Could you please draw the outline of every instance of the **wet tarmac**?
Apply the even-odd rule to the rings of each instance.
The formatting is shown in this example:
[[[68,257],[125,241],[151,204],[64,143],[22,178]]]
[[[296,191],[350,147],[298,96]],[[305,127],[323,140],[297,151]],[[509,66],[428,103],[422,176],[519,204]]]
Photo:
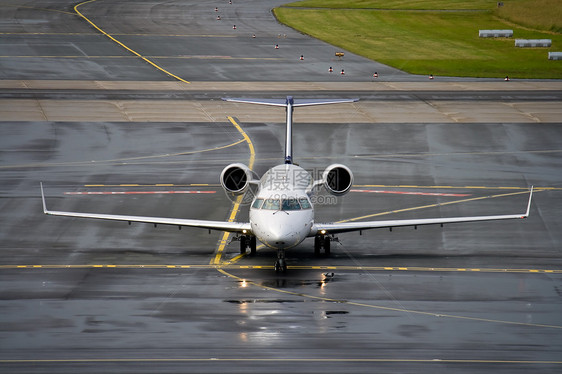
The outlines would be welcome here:
[[[510,102],[508,89],[498,97],[485,89],[452,94],[458,106],[483,104],[475,122],[457,123],[453,112],[449,122],[426,121],[384,108],[389,120],[370,121],[359,115],[339,121],[332,111],[315,113],[315,121],[302,115],[295,126],[294,153],[300,165],[316,174],[335,161],[350,166],[356,177],[352,192],[334,202],[326,194],[316,208],[317,220],[408,218],[515,213],[525,211],[529,185],[536,188],[528,220],[366,231],[341,235],[330,256],[314,257],[311,239],[288,252],[288,273],[273,272],[274,251],[260,247],[256,255],[240,257],[237,244],[219,232],[182,228],[43,216],[38,182],[43,182],[50,209],[222,220],[229,218],[233,205],[217,183],[220,170],[231,162],[248,163],[252,152],[242,133],[225,118],[231,108],[221,107],[221,117],[210,111],[208,120],[169,120],[173,112],[131,120],[6,120],[7,105],[0,112],[0,373],[178,373],[391,372],[395,373],[560,372],[562,347],[561,172],[562,130],[553,115],[560,91],[516,89]],[[166,69],[191,81],[220,80],[233,81],[284,80],[276,71],[303,45],[320,57],[334,48],[279,26],[260,2],[161,2],[93,2],[77,8],[97,25],[144,54],[192,54],[189,60],[158,59]],[[69,46],[91,55],[127,55],[126,51],[73,13],[73,6],[44,0],[21,6],[0,2],[3,38],[2,55],[37,54],[37,58],[7,57],[0,59],[1,80],[172,80],[143,60],[131,58],[49,58],[45,53],[70,54]],[[283,119],[262,120],[251,106],[252,119],[238,122],[255,149],[255,168],[259,175],[283,159]],[[1,101],[17,108],[51,97],[61,102],[44,109],[47,116],[63,116],[76,94],[90,101],[128,99],[126,92],[75,90],[63,91],[47,86],[40,92],[0,90]],[[221,22],[236,19],[237,31],[256,33],[267,54],[238,35],[233,39],[215,19],[214,6],[225,9]],[[391,98],[397,108],[424,104],[449,91],[421,93],[408,90]],[[336,78],[316,75],[296,63],[290,69],[294,81],[314,82]],[[362,112],[378,99],[361,87],[352,92],[364,95],[364,107],[340,107],[342,114]],[[287,34],[287,48],[279,48],[281,60],[268,60],[278,33]],[[165,94],[136,89],[134,100],[171,100]],[[349,54],[350,70],[369,72],[372,63]],[[516,109],[527,121],[490,110],[494,103]],[[239,56],[252,53],[265,59],[250,60],[205,58],[201,55]],[[349,88],[311,93],[311,97],[349,95]],[[205,97],[187,96],[178,98],[206,110]],[[276,93],[244,87],[249,96],[265,97]],[[393,79],[419,81],[417,77],[393,71]],[[247,219],[247,206],[235,215],[237,220]],[[179,37],[170,33],[216,36]],[[223,92],[232,95],[241,93],[231,87]],[[527,103],[549,104],[529,109]],[[40,52],[47,42],[53,48]]]

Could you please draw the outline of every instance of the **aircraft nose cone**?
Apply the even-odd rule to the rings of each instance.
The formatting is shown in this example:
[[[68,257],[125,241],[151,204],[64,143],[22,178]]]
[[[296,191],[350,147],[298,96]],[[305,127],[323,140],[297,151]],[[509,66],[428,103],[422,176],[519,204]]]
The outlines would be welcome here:
[[[279,226],[270,228],[269,239],[272,244],[283,245],[287,244],[290,242],[292,242],[295,236],[295,233],[290,231],[279,225]]]
[[[305,239],[310,229],[308,225],[303,223],[303,217],[295,213],[289,214],[284,211],[276,211],[274,212],[261,210],[254,213],[252,229],[261,242],[272,248],[283,249],[291,248],[297,245]]]

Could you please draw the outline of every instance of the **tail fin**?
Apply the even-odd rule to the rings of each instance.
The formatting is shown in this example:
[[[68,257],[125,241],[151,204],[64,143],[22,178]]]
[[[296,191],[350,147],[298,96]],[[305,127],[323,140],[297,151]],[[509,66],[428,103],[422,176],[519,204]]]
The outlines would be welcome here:
[[[273,106],[281,106],[286,108],[286,129],[285,152],[285,164],[293,164],[292,147],[292,115],[294,107],[308,106],[328,104],[355,102],[359,100],[358,98],[348,99],[295,99],[291,96],[287,96],[287,99],[256,99],[234,98],[223,98],[223,100],[232,102],[258,104]]]

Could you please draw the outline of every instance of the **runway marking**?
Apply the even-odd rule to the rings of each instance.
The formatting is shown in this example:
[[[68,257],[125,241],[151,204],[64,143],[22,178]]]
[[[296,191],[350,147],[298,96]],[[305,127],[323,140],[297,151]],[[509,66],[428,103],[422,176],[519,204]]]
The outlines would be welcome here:
[[[74,8],[76,13],[90,24],[97,30],[119,45],[148,63],[157,69],[174,78],[182,82],[189,84],[190,82],[187,81],[161,67],[149,59],[143,56],[116,39],[112,36],[99,27],[89,19],[81,13],[78,9],[80,6],[97,1],[98,0],[90,0],[77,4]]]
[[[255,149],[253,144],[250,138],[233,117],[229,116],[227,118],[234,126],[243,137],[244,141],[248,144],[250,155],[248,166],[250,170],[253,170],[255,159]],[[228,238],[231,234],[227,232],[224,232],[222,238],[218,247],[216,253],[215,257],[211,260],[211,264],[217,265],[221,264],[223,253],[226,247]],[[230,222],[234,221],[239,210],[242,201],[243,195],[237,196],[237,198],[231,210],[228,220]]]
[[[65,192],[64,195],[117,195],[140,194],[213,194],[217,192],[210,190],[203,191],[199,190],[193,191],[183,191],[178,191],[94,191],[72,192]]]
[[[31,59],[35,58],[40,59],[54,59],[58,58],[63,59],[132,59],[139,58],[136,56],[102,56],[80,55],[1,55],[0,58],[20,58]],[[190,56],[185,55],[181,56],[146,56],[146,58],[163,59],[193,59],[212,60],[210,59],[219,60],[266,60],[275,61],[284,60],[283,58],[263,57],[245,57],[223,56],[216,56],[194,55]]]
[[[220,184],[199,183],[185,184],[181,184],[166,183],[162,184],[86,184],[82,186],[87,187],[126,187],[124,186],[133,187],[131,186],[138,187],[220,187]]]
[[[516,268],[512,269],[504,268],[469,268],[447,267],[385,266],[336,265],[292,265],[287,268],[291,270],[327,270],[350,271],[404,272],[425,272],[444,273],[465,272],[490,273],[519,274],[523,273],[534,274],[562,274],[562,269],[526,269]],[[104,268],[127,269],[188,269],[192,268],[203,269],[227,269],[231,270],[248,269],[273,269],[273,266],[265,265],[252,265],[248,264],[240,265],[236,265],[226,261],[219,264],[212,263],[206,264],[76,264],[72,265],[56,264],[32,264],[0,265],[0,270],[19,269],[91,269]],[[225,245],[229,240],[222,241]]]
[[[463,197],[470,196],[470,194],[463,194],[441,193],[421,192],[403,191],[399,191],[377,190],[369,190],[351,189],[350,192],[369,193],[391,194],[410,195],[432,196],[455,197]]]
[[[194,363],[229,362],[277,362],[281,363],[285,362],[300,363],[312,362],[325,363],[400,363],[455,364],[500,364],[552,365],[561,365],[562,361],[556,360],[511,360],[489,359],[457,359],[435,358],[422,359],[410,358],[339,358],[331,356],[329,357],[291,358],[290,357],[276,358],[254,358],[250,357],[224,358],[218,357],[196,358],[105,358],[85,358],[63,359],[0,359],[0,363],[5,364],[38,364],[57,363],[61,364],[92,363]]]
[[[496,189],[523,190],[528,191],[530,187],[510,186],[463,186],[441,185],[383,185],[366,184],[362,185],[353,185],[353,187],[360,188],[405,188],[428,189],[487,189],[492,190]],[[562,190],[562,188],[550,187],[535,187],[542,190]]]
[[[162,34],[130,33],[112,33],[112,35],[121,36],[136,36],[159,37],[192,37],[215,38],[237,38],[237,35],[217,34]],[[63,35],[70,36],[74,35],[85,36],[99,36],[99,33],[75,32],[59,32],[61,33],[53,32],[0,32],[0,35],[49,35],[58,36]],[[36,8],[36,9],[48,11],[61,12],[55,10],[43,9]],[[62,12],[66,14],[76,16],[76,13],[66,12]]]

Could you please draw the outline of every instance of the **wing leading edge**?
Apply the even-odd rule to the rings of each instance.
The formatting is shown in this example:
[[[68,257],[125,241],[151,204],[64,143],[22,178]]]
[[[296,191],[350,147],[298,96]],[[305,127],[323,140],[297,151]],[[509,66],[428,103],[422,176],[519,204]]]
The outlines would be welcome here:
[[[147,223],[191,227],[230,232],[249,232],[251,228],[249,223],[236,222],[203,220],[157,217],[136,216],[104,214],[74,212],[56,211],[47,210],[42,182],[41,184],[41,192],[43,208],[44,213],[48,215],[95,219],[121,221]]]
[[[533,191],[533,187],[531,187],[526,212],[522,214],[498,215],[459,217],[443,218],[413,219],[397,220],[370,221],[361,222],[323,223],[315,224],[312,231],[314,233],[325,231],[326,234],[331,234],[380,228],[388,228],[410,226],[418,226],[436,224],[442,224],[471,222],[516,219],[523,219],[529,216],[530,209]]]

